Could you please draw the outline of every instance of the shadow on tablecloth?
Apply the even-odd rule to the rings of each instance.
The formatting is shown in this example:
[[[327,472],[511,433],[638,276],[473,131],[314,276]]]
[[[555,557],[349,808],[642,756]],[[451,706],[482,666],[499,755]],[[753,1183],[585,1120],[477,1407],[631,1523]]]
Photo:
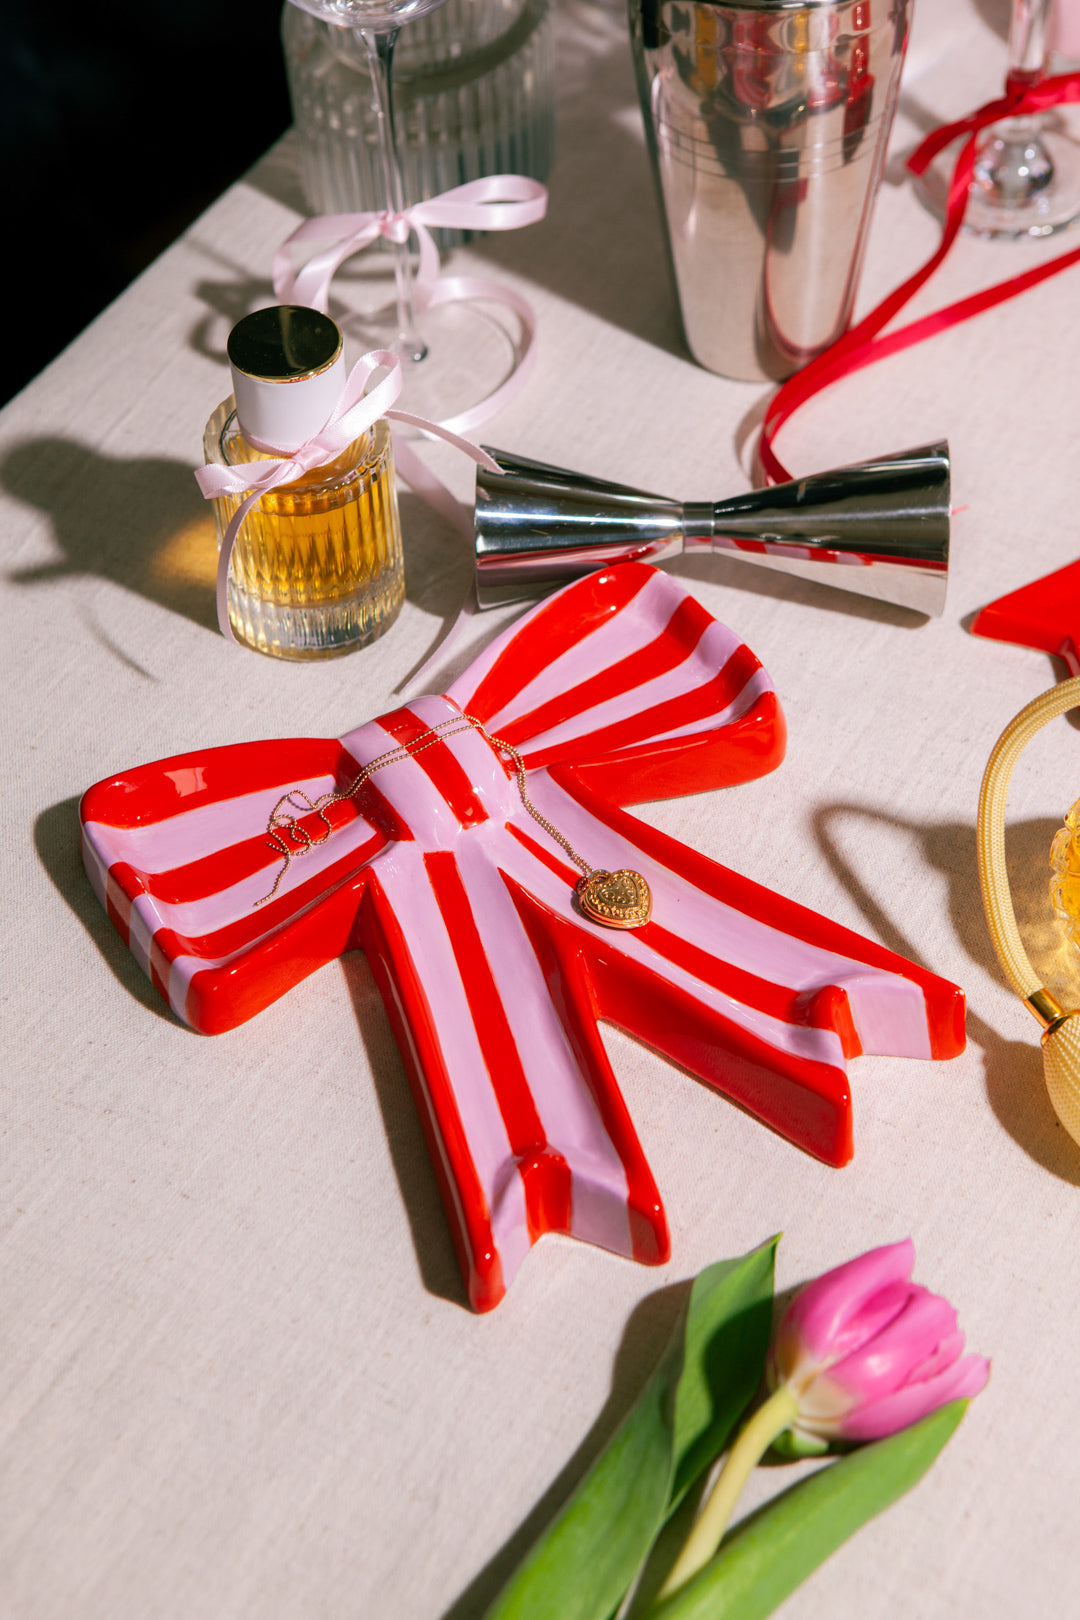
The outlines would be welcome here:
[[[472,1312],[409,1081],[377,987],[365,956],[359,950],[347,953],[341,961],[384,1126],[388,1149],[399,1186],[423,1287],[430,1294]]]
[[[125,588],[217,635],[215,596],[217,545],[212,509],[199,493],[190,464],[159,457],[128,459],[105,456],[76,441],[45,437],[16,443],[0,462],[0,488],[49,516],[57,558],[10,572],[10,583],[34,591],[77,576],[95,577]],[[405,545],[407,598],[425,611],[451,623],[471,582],[472,563],[467,543],[419,498],[406,491],[398,491]],[[107,628],[87,613],[89,633],[121,661],[149,679],[154,678],[132,660]]]
[[[589,1433],[513,1535],[445,1612],[442,1620],[478,1620],[543,1530],[551,1523],[627,1413],[651,1374],[684,1306],[691,1286],[688,1281],[659,1289],[639,1302],[629,1317],[615,1358],[610,1395]]]
[[[917,840],[927,866],[948,878],[949,911],[955,931],[968,956],[1005,985],[986,927],[977,873],[973,804],[971,823],[918,824],[847,802],[820,807],[815,817],[815,834],[831,871],[855,901],[874,936],[890,949],[933,972],[938,965],[927,961],[846,860],[838,846],[835,832],[841,819],[867,818],[897,829]],[[1037,1027],[1032,1020],[1030,1040],[1017,1041],[1003,1037],[969,1002],[967,1018],[968,1038],[983,1051],[987,1099],[1000,1125],[1035,1162],[1068,1184],[1080,1185],[1080,1154],[1054,1113],[1046,1091]],[[1036,971],[1058,990],[1072,977],[1074,998],[1065,1003],[1074,1006],[1080,971],[1053,918],[1047,893],[1049,848],[1057,823],[1041,819],[1009,825],[1007,843],[1007,862],[1017,921]]]
[[[209,629],[216,630],[213,587],[216,553],[213,519],[194,482],[191,466],[175,460],[155,457],[129,459],[106,456],[77,441],[51,437],[22,441],[11,448],[0,463],[0,486],[17,499],[49,516],[59,556],[53,561],[14,571],[8,577],[13,584],[34,590],[77,575],[96,576],[133,591]]]
[[[48,808],[37,817],[34,826],[34,841],[39,860],[56,889],[86,931],[106,965],[126,992],[131,993],[140,1004],[167,1022],[183,1026],[141,970],[105,912],[93,890],[82,865],[79,798],[66,799]]]

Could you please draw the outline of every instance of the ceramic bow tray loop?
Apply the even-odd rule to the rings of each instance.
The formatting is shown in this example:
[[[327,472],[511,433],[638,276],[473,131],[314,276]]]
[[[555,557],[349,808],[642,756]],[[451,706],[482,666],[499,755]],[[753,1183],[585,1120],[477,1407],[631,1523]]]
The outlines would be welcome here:
[[[782,759],[786,731],[771,681],[754,654],[665,573],[629,562],[573,583],[509,628],[443,696],[422,697],[336,740],[257,742],[195,752],[123,773],[90,789],[82,803],[84,857],[93,885],[134,954],[179,1017],[210,1034],[247,1020],[320,965],[357,946],[367,952],[409,1075],[474,1307],[495,1306],[536,1238],[561,1231],[651,1264],[670,1255],[664,1209],[597,1031],[602,1018],[649,1044],[821,1159],[842,1165],[853,1150],[846,1059],[863,1052],[948,1058],[963,1047],[963,996],[955,986],[719,865],[625,813],[623,805],[731,785],[770,772]],[[591,920],[574,891],[581,875],[524,804],[514,768],[488,738],[518,750],[533,806],[613,884],[640,874],[652,892],[652,917],[617,930]],[[283,860],[267,839],[267,820],[285,793],[333,803],[300,821],[311,842],[266,900]],[[399,756],[346,796],[362,767],[391,752]],[[627,899],[600,884],[597,904]]]

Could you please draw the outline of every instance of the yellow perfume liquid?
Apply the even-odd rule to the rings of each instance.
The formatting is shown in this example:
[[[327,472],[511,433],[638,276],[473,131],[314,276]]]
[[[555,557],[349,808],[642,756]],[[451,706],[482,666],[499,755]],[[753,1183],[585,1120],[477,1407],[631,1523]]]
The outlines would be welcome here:
[[[1065,818],[1065,825],[1056,832],[1050,852],[1050,864],[1053,874],[1049,884],[1049,891],[1054,913],[1066,926],[1066,930],[1074,945],[1080,946],[1080,800],[1070,808]]]
[[[257,650],[277,657],[304,660],[338,655],[375,640],[394,622],[404,599],[403,561],[390,432],[382,420],[334,461],[264,495],[250,510],[239,531],[229,567],[228,600],[230,624],[237,638]],[[231,396],[211,416],[204,435],[205,460],[232,465],[268,457],[243,437]],[[213,500],[219,545],[242,496],[225,496]]]

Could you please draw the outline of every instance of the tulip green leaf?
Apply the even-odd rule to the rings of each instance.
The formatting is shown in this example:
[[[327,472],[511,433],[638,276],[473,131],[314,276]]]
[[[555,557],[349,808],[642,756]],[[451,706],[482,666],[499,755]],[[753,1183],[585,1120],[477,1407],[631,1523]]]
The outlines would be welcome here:
[[[794,1486],[732,1532],[711,1562],[673,1596],[648,1611],[653,1620],[764,1620],[815,1569],[858,1529],[915,1485],[931,1465],[963,1417],[968,1401],[957,1399],[911,1427],[849,1453]]]
[[[737,1262],[721,1262],[703,1271],[694,1284],[685,1330],[685,1362],[676,1397],[674,1448],[675,1460],[669,1511],[675,1507],[696,1478],[716,1460],[760,1382],[770,1337],[777,1236]]]
[[[634,1580],[673,1504],[722,1448],[760,1381],[769,1339],[775,1239],[740,1259],[708,1266],[695,1280],[683,1313],[647,1385],[551,1526],[545,1531],[486,1614],[489,1620],[609,1620]]]

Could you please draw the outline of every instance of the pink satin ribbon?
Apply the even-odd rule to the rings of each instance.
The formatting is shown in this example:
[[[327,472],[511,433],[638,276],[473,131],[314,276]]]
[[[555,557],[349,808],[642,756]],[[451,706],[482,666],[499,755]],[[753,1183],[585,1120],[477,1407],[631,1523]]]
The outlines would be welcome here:
[[[430,231],[441,228],[481,231],[509,231],[540,221],[546,214],[548,193],[542,184],[525,176],[505,174],[474,180],[394,214],[387,211],[317,216],[302,223],[278,249],[271,268],[275,294],[281,303],[299,303],[327,313],[331,280],[341,264],[382,237],[403,244],[414,229],[419,242],[419,262],[413,288],[417,314],[446,303],[478,299],[501,303],[515,312],[523,327],[515,367],[508,378],[487,397],[444,421],[443,426],[457,433],[468,432],[501,409],[522,386],[534,358],[535,316],[529,301],[503,283],[483,276],[439,276],[439,253]],[[292,247],[313,241],[326,243],[297,273],[292,270]],[[413,484],[410,471],[402,474]]]
[[[335,459],[382,418],[407,424],[447,441],[492,473],[500,469],[487,453],[445,425],[391,408],[403,385],[401,360],[393,351],[374,349],[361,357],[349,373],[337,404],[321,430],[290,455],[234,465],[209,464],[194,472],[204,498],[245,495],[222,539],[217,567],[216,598],[219,628],[226,639],[236,641],[229,622],[227,591],[230,561],[239,529],[252,506],[267,492]],[[364,392],[370,376],[384,367],[388,373],[368,392]],[[417,458],[413,458],[422,475],[434,481]],[[400,464],[402,446],[394,449]],[[453,501],[453,497],[439,484],[443,494]]]
[[[1034,85],[1019,80],[1008,83],[1003,96],[987,104],[968,117],[933,131],[908,159],[907,167],[920,176],[938,153],[959,137],[964,137],[950,181],[941,241],[929,259],[857,324],[785,382],[771,400],[765,415],[759,451],[768,482],[787,482],[792,477],[771,448],[777,432],[802,404],[835,381],[1001,303],[1080,261],[1080,247],[940,309],[886,335],[879,335],[943,262],[961,228],[975,163],[979,133],[1002,119],[1041,112],[1055,105],[1080,101],[1080,71],[1047,78]]]
[[[216,588],[217,616],[222,636],[235,642],[228,615],[227,588],[230,562],[239,528],[255,502],[272,489],[336,458],[383,416],[449,442],[491,473],[501,470],[487,453],[461,436],[503,408],[523,384],[534,361],[535,315],[526,298],[491,277],[439,276],[439,254],[430,230],[444,228],[484,231],[517,229],[545,217],[548,193],[541,183],[520,175],[498,175],[475,180],[393,215],[389,211],[317,216],[302,223],[277,250],[271,270],[275,294],[281,303],[298,303],[327,313],[331,280],[341,264],[382,237],[401,243],[415,229],[421,253],[413,290],[418,313],[452,301],[482,299],[501,303],[517,314],[522,330],[513,370],[501,385],[474,405],[441,422],[391,408],[404,383],[400,358],[390,350],[370,350],[352,367],[337,405],[321,431],[289,456],[230,466],[210,465],[195,471],[204,498],[246,495],[224,534],[219,553]],[[408,442],[394,443],[396,469],[416,493],[466,535],[473,534],[472,514],[425,465]],[[297,272],[292,269],[292,247],[315,240],[328,243]],[[371,374],[385,366],[388,375],[368,394],[364,391]]]

